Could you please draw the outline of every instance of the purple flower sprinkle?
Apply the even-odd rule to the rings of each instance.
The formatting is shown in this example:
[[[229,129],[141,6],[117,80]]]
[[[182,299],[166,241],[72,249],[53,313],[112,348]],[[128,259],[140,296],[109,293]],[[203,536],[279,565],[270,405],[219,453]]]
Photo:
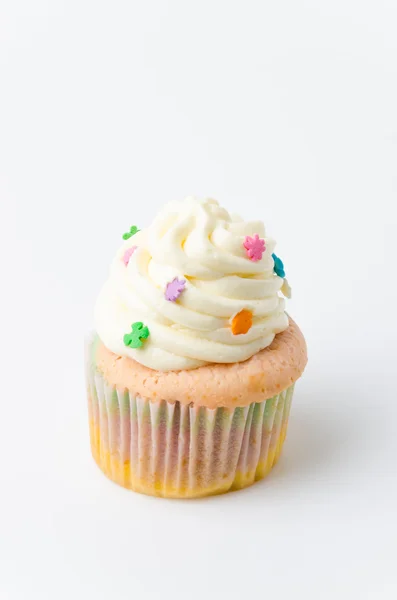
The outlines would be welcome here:
[[[172,302],[176,301],[181,294],[185,288],[186,280],[184,279],[179,280],[176,276],[172,281],[167,284],[165,292],[165,297],[167,301],[172,301]]]

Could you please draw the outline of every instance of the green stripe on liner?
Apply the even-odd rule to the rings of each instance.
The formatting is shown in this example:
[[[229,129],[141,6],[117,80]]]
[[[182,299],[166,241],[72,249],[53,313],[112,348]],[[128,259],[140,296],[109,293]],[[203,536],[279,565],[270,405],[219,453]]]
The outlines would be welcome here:
[[[97,366],[96,360],[97,352],[100,341],[100,339],[97,333],[94,333],[89,348],[89,354],[90,364],[96,371],[96,364]]]
[[[136,399],[130,399],[129,391],[126,389],[124,393],[124,397],[126,409],[131,414],[131,418],[133,421],[137,419],[137,403]]]
[[[252,419],[252,423],[253,425],[257,425],[260,420],[262,423],[263,417],[263,413],[261,416],[261,404],[263,403],[255,403],[254,408]]]
[[[273,410],[274,412],[276,401],[277,403],[278,395],[275,396],[267,400],[266,401],[264,413],[264,420],[266,420],[273,415]]]
[[[110,410],[113,411],[119,411],[119,401],[117,393],[117,390],[114,388],[112,392],[111,400],[110,405]]]
[[[122,391],[119,390],[120,398],[120,412],[123,414],[129,414],[130,412],[130,400],[129,393],[127,389],[126,389]],[[136,406],[134,402],[133,404],[133,411],[132,415],[134,419],[136,415]]]
[[[244,408],[242,407],[236,407],[234,411],[232,423],[232,428],[238,427],[241,426],[245,426]]]

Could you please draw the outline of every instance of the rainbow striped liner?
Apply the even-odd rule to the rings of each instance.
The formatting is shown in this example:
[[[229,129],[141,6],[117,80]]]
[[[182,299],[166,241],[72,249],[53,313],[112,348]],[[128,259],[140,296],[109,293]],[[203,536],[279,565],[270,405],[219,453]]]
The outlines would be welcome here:
[[[294,385],[268,400],[244,407],[231,409],[225,408],[210,409],[193,405],[184,405],[179,402],[153,401],[139,397],[127,389],[117,389],[106,382],[96,367],[92,347],[88,349],[87,372],[89,417],[92,454],[99,467],[113,481],[125,487],[141,493],[172,498],[190,498],[222,493],[247,486],[265,477],[278,460],[285,439]]]

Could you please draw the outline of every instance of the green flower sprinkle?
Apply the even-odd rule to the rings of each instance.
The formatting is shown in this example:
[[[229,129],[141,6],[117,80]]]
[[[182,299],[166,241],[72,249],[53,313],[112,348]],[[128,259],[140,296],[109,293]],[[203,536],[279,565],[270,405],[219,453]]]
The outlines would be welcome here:
[[[129,232],[124,233],[122,237],[125,240],[127,240],[140,231],[138,227],[134,225],[132,227],[131,225]]]
[[[132,332],[124,335],[123,339],[124,343],[127,347],[134,348],[140,348],[143,344],[142,340],[147,339],[150,334],[148,327],[141,322],[136,322],[131,325]]]

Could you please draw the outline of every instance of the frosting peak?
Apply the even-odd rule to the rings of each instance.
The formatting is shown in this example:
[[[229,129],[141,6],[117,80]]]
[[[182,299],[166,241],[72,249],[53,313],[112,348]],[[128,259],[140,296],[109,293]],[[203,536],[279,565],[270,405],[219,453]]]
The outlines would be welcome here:
[[[231,215],[213,199],[200,200],[189,197],[182,201],[168,203],[148,228],[140,231],[126,240],[113,261],[109,278],[99,296],[95,311],[96,330],[106,347],[118,355],[127,356],[148,367],[162,371],[190,369],[209,363],[230,363],[243,361],[270,344],[276,335],[288,327],[288,319],[284,309],[284,301],[278,294],[285,280],[274,273],[274,241],[266,237],[263,222],[244,222],[240,217]],[[134,322],[144,323],[150,333],[141,348],[133,348],[125,345],[122,340]],[[236,318],[243,310],[247,326],[236,328]],[[247,331],[237,335],[232,331]]]

